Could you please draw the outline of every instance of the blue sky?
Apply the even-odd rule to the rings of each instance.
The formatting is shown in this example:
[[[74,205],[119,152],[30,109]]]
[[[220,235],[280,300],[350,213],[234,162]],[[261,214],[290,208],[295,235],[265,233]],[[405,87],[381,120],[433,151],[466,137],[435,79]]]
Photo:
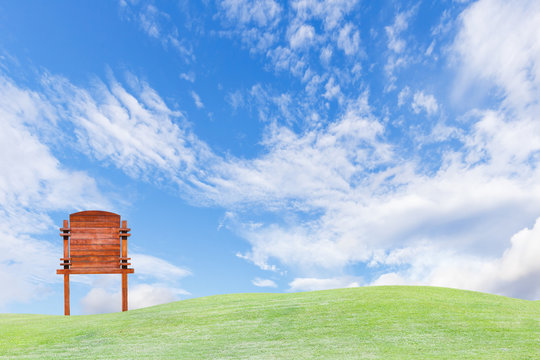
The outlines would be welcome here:
[[[135,274],[129,277],[131,309],[175,300],[223,293],[304,291],[352,286],[403,284],[446,286],[540,300],[540,223],[540,172],[538,168],[540,149],[540,3],[533,1],[495,1],[385,2],[313,0],[278,2],[273,0],[177,1],[119,1],[1,2],[0,11],[0,235],[0,312],[63,313],[62,278],[55,274],[62,248],[57,229],[72,211],[99,209],[120,213],[133,230],[129,245]],[[116,276],[72,276],[72,315],[120,310],[120,279]]]

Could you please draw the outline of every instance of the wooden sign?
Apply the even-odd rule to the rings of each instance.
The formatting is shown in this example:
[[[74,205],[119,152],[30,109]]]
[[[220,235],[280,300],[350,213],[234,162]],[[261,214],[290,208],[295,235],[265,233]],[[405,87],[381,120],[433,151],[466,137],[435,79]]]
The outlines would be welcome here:
[[[63,239],[63,256],[60,265],[64,268],[56,270],[57,274],[64,274],[64,295],[65,315],[70,315],[69,294],[69,274],[122,274],[122,311],[127,311],[128,307],[127,294],[127,273],[133,273],[134,269],[128,267],[130,258],[127,257],[127,239],[130,235],[126,220],[121,221],[120,215],[103,211],[84,211],[71,214],[69,222],[64,220],[60,235]]]

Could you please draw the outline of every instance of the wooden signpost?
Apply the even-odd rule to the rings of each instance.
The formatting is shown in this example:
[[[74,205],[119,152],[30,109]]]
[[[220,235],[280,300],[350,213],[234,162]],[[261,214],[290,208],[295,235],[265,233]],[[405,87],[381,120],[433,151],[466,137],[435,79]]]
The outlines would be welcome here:
[[[70,315],[69,292],[69,274],[122,274],[122,311],[128,311],[128,302],[127,273],[134,273],[134,269],[128,267],[130,258],[127,257],[127,239],[130,235],[126,220],[121,221],[120,215],[103,211],[83,211],[71,214],[69,222],[64,219],[60,235],[63,239],[63,256],[60,265],[64,268],[56,270],[57,274],[64,274],[64,303],[65,315]]]

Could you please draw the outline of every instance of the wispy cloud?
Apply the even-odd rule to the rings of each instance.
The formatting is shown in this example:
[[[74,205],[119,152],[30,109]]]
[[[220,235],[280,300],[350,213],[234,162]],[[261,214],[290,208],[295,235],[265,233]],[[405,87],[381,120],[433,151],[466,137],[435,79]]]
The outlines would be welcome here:
[[[438,104],[435,98],[432,94],[426,94],[422,91],[416,91],[413,97],[413,101],[411,105],[414,112],[418,114],[423,110],[429,115],[435,114],[438,110]],[[402,93],[399,94],[402,95]]]
[[[520,1],[514,4],[503,1],[479,1],[469,6],[460,16],[461,26],[452,48],[459,57],[462,73],[462,87],[471,86],[477,78],[491,81],[503,90],[507,104],[522,109],[532,105],[539,106],[538,94],[540,90],[540,68],[538,64],[540,57],[540,38],[537,31],[537,15],[540,11],[540,4],[535,1]],[[467,90],[460,87],[459,91]]]
[[[338,48],[342,49],[346,55],[353,55],[357,53],[360,48],[360,42],[359,31],[355,28],[353,24],[348,23],[339,31],[339,35],[337,40],[337,44]]]
[[[387,45],[389,52],[385,68],[390,81],[387,87],[387,91],[394,89],[395,85],[396,77],[394,73],[397,69],[407,66],[410,61],[410,57],[407,50],[407,41],[402,37],[402,33],[407,30],[409,22],[416,12],[418,8],[418,4],[406,11],[398,12],[395,17],[393,24],[385,27],[385,31],[388,39]]]
[[[277,285],[273,280],[267,279],[255,278],[252,282],[253,285],[259,287],[269,287],[276,288],[277,286]]]
[[[349,277],[339,277],[335,278],[297,278],[292,281],[289,285],[290,287],[289,291],[310,291],[331,289],[356,287],[361,286],[361,279]]]
[[[84,172],[66,168],[53,154],[49,146],[69,135],[59,130],[66,120],[73,121],[80,140],[86,144],[86,150],[101,159],[112,158],[129,164],[125,171],[147,171],[140,161],[156,162],[160,155],[147,148],[141,152],[137,140],[133,142],[121,133],[127,129],[120,120],[124,113],[119,104],[130,104],[129,111],[135,118],[131,131],[136,135],[138,131],[149,131],[155,122],[136,122],[135,117],[154,117],[145,112],[145,105],[157,113],[162,105],[151,90],[139,93],[144,102],[144,106],[138,103],[124,91],[117,88],[102,98],[103,102],[97,103],[88,92],[74,86],[64,79],[45,74],[43,80],[44,88],[42,92],[32,91],[16,86],[11,79],[0,75],[0,120],[2,127],[0,134],[0,167],[7,170],[0,175],[0,247],[0,281],[11,291],[3,291],[0,296],[0,308],[10,303],[29,301],[52,292],[52,287],[62,279],[53,272],[57,267],[61,253],[60,240],[56,243],[43,238],[57,233],[54,229],[61,225],[53,223],[49,213],[56,211],[71,212],[91,208],[115,209],[121,201],[113,194],[104,194],[98,187],[95,179]],[[157,297],[146,296],[152,293],[167,295],[181,292],[175,285],[176,280],[190,274],[189,270],[178,267],[158,258],[144,254],[132,254],[137,263],[137,277],[158,280],[158,284],[141,284],[132,289],[133,307],[152,305]],[[93,312],[96,308],[96,302],[103,289],[93,289],[83,302],[85,309]],[[74,107],[65,109],[57,101],[68,93],[72,97]],[[113,151],[112,142],[125,141],[122,146]],[[110,305],[106,296],[99,307]],[[73,281],[87,282],[87,278],[77,277]],[[102,153],[97,152],[100,146],[105,146]],[[83,137],[90,132],[92,139]],[[157,263],[160,271],[153,271]]]
[[[165,49],[171,48],[177,52],[187,63],[195,60],[194,53],[191,45],[184,39],[180,37],[178,29],[171,20],[170,15],[160,9],[151,3],[144,3],[140,4],[136,2],[128,1],[120,1],[120,9],[125,19],[137,23],[141,29],[150,37],[160,42]]]
[[[182,289],[168,287],[158,284],[136,284],[129,287],[128,296],[128,306],[130,310],[163,304],[179,300],[179,297],[183,295],[189,295],[189,293]],[[121,312],[121,291],[114,291],[121,286],[117,282],[114,287],[107,288],[99,287],[93,287],[81,300],[82,314],[98,314],[116,312]]]
[[[204,106],[203,102],[202,102],[200,97],[195,91],[191,91],[191,95],[195,103],[196,107],[200,109],[204,108]]]
[[[130,286],[128,296],[128,303],[129,309],[136,309],[170,302],[179,300],[181,295],[189,295],[190,293],[179,287],[180,280],[192,274],[190,270],[175,265],[163,259],[150,255],[138,253],[130,254],[132,264],[136,264],[136,273],[130,277]],[[92,282],[90,290],[81,300],[82,312],[86,314],[93,314],[115,312],[121,311],[121,289],[119,275],[102,275]]]
[[[0,308],[13,301],[30,301],[39,295],[47,294],[50,290],[51,285],[59,281],[58,277],[49,270],[56,267],[60,252],[59,246],[42,239],[42,234],[48,234],[57,224],[53,224],[48,212],[60,210],[78,210],[84,207],[110,206],[109,202],[99,190],[95,180],[85,172],[73,170],[65,167],[54,155],[45,141],[49,142],[58,135],[54,128],[61,120],[57,111],[41,94],[18,87],[12,80],[0,73],[0,122],[2,130],[0,134],[0,166],[3,170],[0,175],[0,280],[7,291],[0,292]]]

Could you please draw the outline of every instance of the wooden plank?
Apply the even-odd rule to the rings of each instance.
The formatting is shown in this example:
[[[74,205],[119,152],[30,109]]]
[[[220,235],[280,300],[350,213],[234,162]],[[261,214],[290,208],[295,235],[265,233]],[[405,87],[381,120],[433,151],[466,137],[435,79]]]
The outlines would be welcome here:
[[[87,268],[85,267],[92,268],[120,268],[119,262],[74,262],[71,267],[72,268],[82,268],[80,267]]]
[[[58,274],[115,274],[130,273],[134,273],[134,269],[105,269],[85,268],[80,268],[76,269],[57,269],[56,272]]]
[[[98,237],[100,238],[89,239],[91,238],[86,238],[82,239],[78,238],[73,239],[70,242],[71,245],[95,245],[93,244],[100,245],[120,245],[121,241],[119,238],[111,237]]]
[[[87,251],[116,251],[118,252],[118,256],[120,256],[121,252],[120,251],[120,245],[116,244],[115,245],[103,244],[94,244],[92,245],[85,244],[81,245],[73,245],[70,250],[71,255],[85,255],[83,254],[79,254],[82,250],[82,252]]]
[[[120,251],[120,245],[119,243],[116,243],[112,244],[75,244],[71,245],[70,250],[82,251],[87,250],[109,250]]]
[[[91,255],[80,255],[74,256],[72,257],[72,261],[115,261],[119,263],[120,263],[120,257],[116,255],[97,255],[93,254]]]
[[[103,239],[114,239],[119,240],[121,236],[114,234],[77,234],[71,239],[78,240],[83,240],[88,239],[86,240]]]
[[[118,228],[72,228],[70,236],[74,236],[95,235],[115,235],[119,236],[119,232]]]
[[[120,255],[120,250],[76,250],[71,252],[72,257],[73,256],[80,255],[86,255],[90,256],[95,255],[95,256],[106,255]]]
[[[85,239],[79,239],[77,238],[70,241],[71,245],[92,245],[94,244],[99,245],[103,244],[112,245],[120,245],[120,239],[116,238],[107,238]]]
[[[120,267],[117,263],[113,264],[93,263],[76,263],[70,265],[70,269],[87,268],[95,268],[112,269],[116,269],[118,268],[125,269],[128,267]],[[131,265],[131,263],[129,263],[125,265]]]
[[[119,233],[119,228],[117,227],[74,227],[76,228],[71,228],[71,230],[70,234],[75,234],[79,233],[83,234],[87,232],[92,233]]]
[[[72,250],[71,256],[72,254],[72,258],[74,258],[82,256],[115,256],[120,257],[118,256],[122,253],[117,249],[77,249],[73,251]]]
[[[75,265],[80,266],[83,264],[91,264],[109,266],[114,266],[118,267],[121,266],[119,261],[117,259],[116,261],[112,260],[96,260],[92,261],[88,259],[76,259],[78,260],[73,260],[71,265]]]
[[[104,220],[111,221],[109,220],[118,221],[120,224],[120,215],[70,215],[70,220],[84,219],[88,219],[91,221],[100,221]]]
[[[76,223],[95,224],[105,223],[110,224],[110,226],[116,227],[120,228],[120,221],[113,219],[104,219],[84,218],[77,218],[73,219],[70,219],[70,224]],[[73,225],[70,226],[73,227]]]
[[[97,261],[92,261],[89,259],[79,258],[81,259],[76,259],[72,260],[72,265],[76,265],[80,266],[82,264],[90,264],[112,266],[120,266],[120,261],[116,259],[117,260],[107,260],[105,259]]]
[[[104,221],[97,222],[79,221],[73,221],[72,219],[71,224],[71,229],[76,228],[102,228],[107,227],[119,229],[119,224],[118,222]]]
[[[120,266],[120,261],[117,259],[103,259],[99,260],[97,259],[93,259],[90,257],[86,258],[81,258],[73,259],[72,262],[73,265],[77,264],[78,265],[86,263],[91,264],[106,264],[111,265]]]
[[[118,241],[120,241],[120,237],[118,235],[110,234],[88,234],[84,235],[78,235],[71,238],[71,240],[77,240],[75,241],[82,240],[88,240],[92,241],[93,240],[108,239]]]
[[[76,264],[76,263],[71,266],[71,269],[85,268],[100,269],[120,269],[119,265],[110,264],[96,263],[88,263]]]

